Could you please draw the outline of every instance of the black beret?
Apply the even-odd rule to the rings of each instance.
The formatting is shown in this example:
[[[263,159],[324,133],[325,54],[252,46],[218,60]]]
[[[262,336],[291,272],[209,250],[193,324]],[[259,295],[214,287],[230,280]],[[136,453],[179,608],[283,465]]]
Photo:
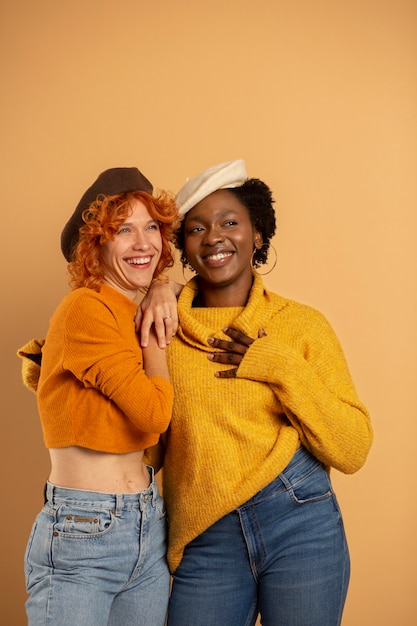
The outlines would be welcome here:
[[[129,168],[114,168],[106,170],[99,175],[97,179],[87,190],[83,195],[74,212],[62,231],[61,238],[61,249],[67,261],[70,262],[73,249],[77,245],[79,237],[79,230],[84,223],[82,216],[83,211],[88,208],[90,204],[96,200],[99,195],[109,196],[134,191],[143,191],[151,195],[153,191],[153,187],[150,181],[135,167]]]

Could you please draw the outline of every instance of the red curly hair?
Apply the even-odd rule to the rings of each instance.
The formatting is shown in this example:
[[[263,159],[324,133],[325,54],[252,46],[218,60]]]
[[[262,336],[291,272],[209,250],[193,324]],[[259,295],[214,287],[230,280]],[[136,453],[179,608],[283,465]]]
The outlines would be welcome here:
[[[179,225],[177,208],[173,197],[167,191],[161,191],[154,196],[142,191],[134,191],[110,196],[100,195],[83,213],[83,219],[85,223],[79,230],[79,240],[73,252],[71,261],[68,265],[69,283],[72,288],[86,287],[99,291],[104,275],[100,259],[100,250],[102,245],[113,238],[130,213],[132,201],[139,200],[146,206],[151,217],[159,223],[162,242],[161,256],[154,274],[154,278],[158,277],[164,270],[173,265],[174,259],[171,244],[174,238],[173,233]]]

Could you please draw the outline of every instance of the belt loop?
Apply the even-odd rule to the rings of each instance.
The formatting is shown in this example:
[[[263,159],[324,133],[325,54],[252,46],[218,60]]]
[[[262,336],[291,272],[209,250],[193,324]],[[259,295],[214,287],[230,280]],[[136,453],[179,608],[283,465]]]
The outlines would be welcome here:
[[[117,516],[121,516],[123,507],[123,494],[116,494],[116,506],[115,515]]]
[[[156,506],[157,499],[158,493],[158,489],[157,484],[154,480],[151,484],[152,492],[152,504],[155,509]]]
[[[46,482],[45,489],[45,503],[49,501],[52,505],[54,502],[54,485],[49,482]]]
[[[146,466],[150,477],[150,483],[153,483],[155,479],[155,472],[153,466],[148,465]]]

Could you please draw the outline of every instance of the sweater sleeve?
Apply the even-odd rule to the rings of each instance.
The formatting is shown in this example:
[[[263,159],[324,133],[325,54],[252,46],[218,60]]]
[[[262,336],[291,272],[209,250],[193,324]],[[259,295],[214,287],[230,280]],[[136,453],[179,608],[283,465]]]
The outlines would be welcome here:
[[[30,390],[36,393],[38,385],[40,373],[42,353],[42,347],[45,343],[45,339],[32,339],[18,350],[17,354],[22,360],[21,375],[23,384]]]
[[[132,421],[138,429],[144,432],[161,433],[165,431],[171,418],[173,395],[172,385],[165,378],[157,376],[148,377],[143,369],[142,354],[135,334],[132,317],[131,337],[128,329],[119,326],[126,323],[126,316],[116,317],[110,308],[103,302],[92,296],[80,298],[69,308],[65,321],[64,336],[64,350],[63,367],[68,370],[87,387],[95,388],[115,403],[128,419]]]
[[[368,412],[357,396],[339,341],[325,318],[317,312],[306,321],[302,339],[296,347],[273,333],[255,341],[247,351],[237,371],[237,377],[268,383],[277,396],[286,416],[299,435],[301,443],[326,465],[348,474],[357,471],[364,464],[372,443],[373,435]]]

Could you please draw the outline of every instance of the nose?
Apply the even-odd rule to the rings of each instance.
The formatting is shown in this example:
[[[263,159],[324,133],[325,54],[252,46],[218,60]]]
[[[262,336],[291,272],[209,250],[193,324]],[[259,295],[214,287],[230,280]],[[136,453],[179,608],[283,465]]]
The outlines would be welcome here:
[[[137,231],[133,243],[133,248],[136,250],[147,250],[150,246],[146,232],[142,231]]]
[[[205,233],[204,242],[208,245],[213,246],[222,241],[224,241],[224,235],[219,227],[213,226],[206,229]]]

